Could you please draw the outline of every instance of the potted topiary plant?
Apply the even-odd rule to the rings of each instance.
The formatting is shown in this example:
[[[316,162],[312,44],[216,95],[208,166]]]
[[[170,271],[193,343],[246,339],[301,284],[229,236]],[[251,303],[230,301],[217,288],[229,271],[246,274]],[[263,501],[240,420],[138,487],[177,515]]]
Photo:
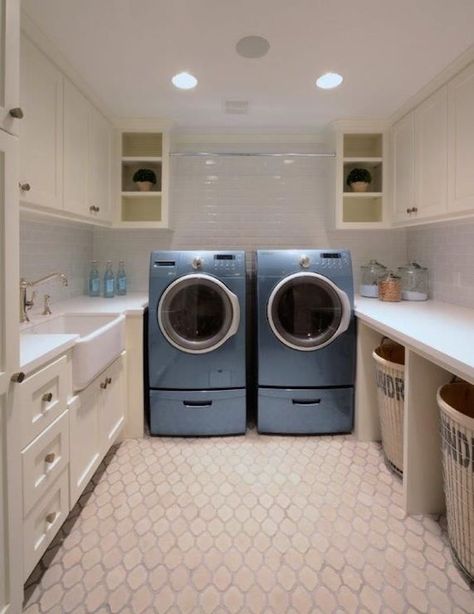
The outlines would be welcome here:
[[[347,178],[347,185],[355,192],[366,192],[370,183],[372,179],[370,172],[366,169],[360,168],[354,168],[349,174]]]
[[[138,169],[133,176],[133,180],[136,184],[139,191],[150,191],[157,181],[155,172],[150,169]]]

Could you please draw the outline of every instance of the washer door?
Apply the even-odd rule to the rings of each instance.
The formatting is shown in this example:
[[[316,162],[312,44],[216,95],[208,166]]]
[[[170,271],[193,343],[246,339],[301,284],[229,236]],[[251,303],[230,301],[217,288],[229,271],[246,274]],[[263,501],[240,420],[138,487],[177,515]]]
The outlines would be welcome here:
[[[312,351],[325,347],[341,334],[346,331],[349,325],[351,316],[351,305],[346,293],[341,290],[330,280],[320,274],[308,272],[304,272],[291,275],[285,278],[276,285],[270,296],[267,307],[267,316],[272,331],[281,342],[292,349],[304,351]]]
[[[240,308],[237,296],[230,291],[221,281],[211,276],[203,274],[190,274],[177,279],[168,286],[162,295],[157,308],[157,320],[162,333],[170,344],[182,351],[195,354],[210,352],[218,348],[237,332],[240,321]]]

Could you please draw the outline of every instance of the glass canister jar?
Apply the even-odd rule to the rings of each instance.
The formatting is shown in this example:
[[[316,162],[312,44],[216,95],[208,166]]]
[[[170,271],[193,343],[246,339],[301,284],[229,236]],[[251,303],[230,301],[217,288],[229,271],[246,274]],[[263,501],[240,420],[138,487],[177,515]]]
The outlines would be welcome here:
[[[428,269],[414,262],[412,262],[405,266],[398,268],[398,273],[401,278],[401,284],[402,300],[415,301],[423,301],[428,299],[429,282],[428,277]]]
[[[361,266],[361,272],[360,295],[365,297],[378,298],[378,280],[385,275],[387,269],[384,265],[374,260],[370,260],[368,264]]]
[[[401,301],[401,279],[398,275],[394,275],[392,271],[388,271],[387,274],[380,278],[378,282],[378,298],[383,301],[390,302],[396,302]]]

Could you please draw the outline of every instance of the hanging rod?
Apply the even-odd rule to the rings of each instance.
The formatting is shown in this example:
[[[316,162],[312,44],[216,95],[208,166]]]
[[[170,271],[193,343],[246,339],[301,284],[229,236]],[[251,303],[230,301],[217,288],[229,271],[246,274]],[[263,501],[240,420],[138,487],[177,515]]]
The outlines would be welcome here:
[[[301,158],[308,157],[312,158],[327,157],[333,158],[337,155],[333,152],[315,153],[301,153],[293,152],[281,153],[259,152],[251,153],[253,152],[174,152],[170,152],[169,156],[176,157],[282,157],[286,158],[295,157]]]

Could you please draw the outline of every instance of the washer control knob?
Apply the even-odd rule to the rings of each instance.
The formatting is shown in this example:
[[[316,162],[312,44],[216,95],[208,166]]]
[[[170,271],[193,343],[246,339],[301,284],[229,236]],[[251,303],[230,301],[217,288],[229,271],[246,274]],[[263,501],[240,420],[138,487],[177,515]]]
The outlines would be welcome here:
[[[192,264],[193,269],[195,269],[196,270],[201,268],[203,263],[202,259],[201,257],[197,257],[193,259]]]
[[[310,264],[310,259],[308,256],[304,255],[300,258],[299,262],[300,266],[304,268],[308,268]]]

